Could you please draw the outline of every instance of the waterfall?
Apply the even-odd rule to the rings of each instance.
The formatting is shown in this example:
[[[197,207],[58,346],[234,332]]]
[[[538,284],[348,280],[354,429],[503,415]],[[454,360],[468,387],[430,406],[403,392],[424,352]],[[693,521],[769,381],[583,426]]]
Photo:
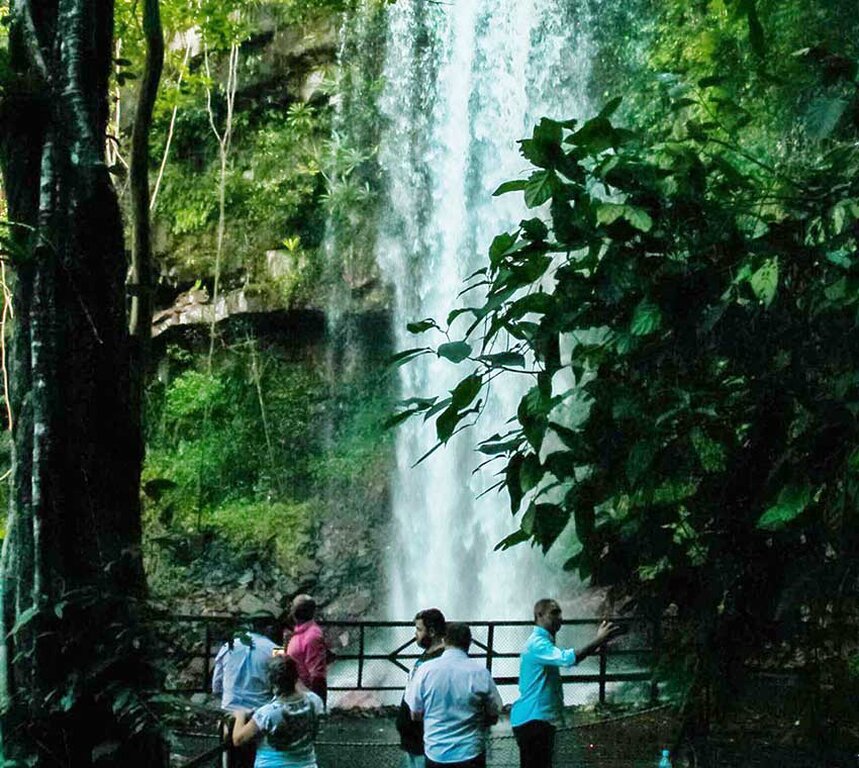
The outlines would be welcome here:
[[[421,345],[425,339],[407,333],[405,323],[432,316],[442,323],[451,309],[465,301],[457,298],[466,277],[485,264],[487,249],[496,233],[512,230],[527,213],[518,195],[491,198],[498,185],[529,170],[516,145],[544,115],[560,119],[586,115],[591,56],[589,3],[559,3],[546,0],[455,0],[437,4],[420,0],[400,0],[388,8],[383,90],[379,105],[382,118],[379,158],[385,181],[376,227],[376,258],[383,277],[392,284],[395,296],[394,329],[398,349]],[[533,383],[524,377],[494,387],[479,426],[459,435],[416,467],[412,465],[436,443],[433,425],[414,418],[399,428],[392,490],[393,526],[388,558],[388,616],[406,619],[422,608],[436,605],[453,618],[528,618],[533,600],[551,594],[568,597],[577,584],[537,550],[523,544],[506,552],[492,552],[496,543],[519,526],[511,515],[507,493],[479,495],[495,482],[498,464],[473,472],[483,457],[473,449],[479,438],[503,429],[524,390]],[[426,355],[400,368],[402,398],[446,394],[471,369]]]

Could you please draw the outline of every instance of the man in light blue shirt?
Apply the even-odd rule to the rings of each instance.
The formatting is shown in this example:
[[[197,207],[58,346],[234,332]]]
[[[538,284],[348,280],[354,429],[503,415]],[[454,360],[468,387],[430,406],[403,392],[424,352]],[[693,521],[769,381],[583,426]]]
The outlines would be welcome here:
[[[489,670],[477,661],[468,657],[467,652],[471,642],[471,632],[466,624],[448,623],[444,641],[445,649],[441,657],[424,663],[418,669],[408,687],[405,699],[414,719],[424,721],[424,744],[427,768],[486,768],[486,736],[489,727],[497,721],[502,702]]]
[[[221,694],[221,707],[226,711],[253,710],[267,703],[271,698],[268,676],[268,666],[276,646],[274,642],[262,634],[251,631],[236,637],[222,646],[215,658],[213,671],[212,692]]]
[[[253,711],[269,702],[271,698],[268,669],[276,645],[270,637],[277,636],[274,616],[260,614],[251,618],[253,630],[238,634],[222,646],[215,658],[212,683],[212,693],[221,694],[221,706],[230,716],[244,710]],[[238,747],[233,747],[231,732],[233,726],[225,721],[224,737],[229,743],[229,764],[238,768],[252,768],[255,761],[256,746],[254,742]]]
[[[560,649],[555,644],[555,636],[562,623],[561,608],[554,599],[541,599],[534,606],[535,627],[522,652],[519,681],[520,698],[514,703],[511,712],[511,723],[520,751],[520,768],[551,768],[556,726],[563,721],[563,691],[560,673],[560,667],[572,667],[597,650],[621,631],[619,626],[604,621],[598,629],[595,639],[577,651],[573,649]]]

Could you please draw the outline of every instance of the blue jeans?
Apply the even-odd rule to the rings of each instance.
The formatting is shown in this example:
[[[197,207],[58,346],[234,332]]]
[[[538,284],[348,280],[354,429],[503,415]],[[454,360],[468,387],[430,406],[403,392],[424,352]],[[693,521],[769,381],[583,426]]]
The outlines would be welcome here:
[[[426,768],[426,759],[424,755],[414,755],[404,752],[402,762],[402,768]]]

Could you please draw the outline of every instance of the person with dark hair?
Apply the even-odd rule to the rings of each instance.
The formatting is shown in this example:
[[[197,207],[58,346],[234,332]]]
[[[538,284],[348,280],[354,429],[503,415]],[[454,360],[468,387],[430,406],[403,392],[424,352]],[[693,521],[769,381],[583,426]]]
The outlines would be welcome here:
[[[486,737],[489,727],[498,720],[502,702],[490,672],[485,666],[467,656],[472,639],[470,629],[466,624],[448,623],[446,627],[442,657],[421,664],[406,692],[406,701],[414,720],[424,722],[424,746],[427,768],[486,768]]]
[[[286,654],[294,659],[298,667],[299,679],[304,686],[318,695],[323,702],[327,702],[327,662],[329,651],[321,629],[315,621],[316,603],[312,597],[304,593],[295,597],[292,603],[291,615],[294,620],[294,629],[287,645]]]
[[[259,614],[248,618],[248,631],[238,632],[220,648],[214,660],[212,686],[212,693],[221,694],[221,707],[229,716],[244,710],[252,710],[266,703],[270,697],[267,668],[276,646],[272,637],[276,637],[275,618],[269,614]],[[231,764],[239,768],[250,768],[255,760],[253,747],[231,752]],[[225,737],[229,734],[229,717],[225,721]]]
[[[406,685],[406,691],[416,672],[423,663],[441,656],[444,650],[444,638],[446,623],[444,616],[436,607],[419,611],[414,617],[415,633],[415,644],[424,651],[417,660]],[[400,736],[400,747],[403,752],[403,768],[425,768],[425,761],[423,741],[423,722],[412,720],[410,710],[405,701],[405,692],[396,718],[396,726]]]
[[[598,629],[594,640],[577,650],[557,648],[554,638],[562,625],[562,611],[556,600],[545,598],[537,601],[534,607],[535,626],[520,656],[519,699],[513,704],[510,720],[520,753],[520,768],[552,768],[556,725],[563,723],[563,692],[560,667],[573,667],[621,632],[619,625],[603,621]]]
[[[257,742],[257,747],[254,768],[317,768],[314,742],[319,728],[319,716],[323,714],[325,708],[322,701],[315,693],[298,691],[296,687],[299,679],[298,666],[293,658],[286,656],[277,656],[270,660],[268,669],[270,687],[274,695],[271,700],[252,713],[244,711],[237,713],[233,736],[233,744],[238,747]]]

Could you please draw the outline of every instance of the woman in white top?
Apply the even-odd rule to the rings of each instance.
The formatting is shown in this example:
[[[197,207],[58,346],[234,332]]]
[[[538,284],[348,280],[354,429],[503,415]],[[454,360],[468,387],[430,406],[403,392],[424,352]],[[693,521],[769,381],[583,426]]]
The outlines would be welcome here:
[[[242,711],[237,713],[232,742],[237,746],[259,739],[254,768],[317,768],[314,743],[318,730],[318,717],[324,713],[324,703],[315,693],[297,691],[298,671],[295,661],[286,655],[273,658],[269,668],[269,678],[274,695],[272,700],[252,713]]]

